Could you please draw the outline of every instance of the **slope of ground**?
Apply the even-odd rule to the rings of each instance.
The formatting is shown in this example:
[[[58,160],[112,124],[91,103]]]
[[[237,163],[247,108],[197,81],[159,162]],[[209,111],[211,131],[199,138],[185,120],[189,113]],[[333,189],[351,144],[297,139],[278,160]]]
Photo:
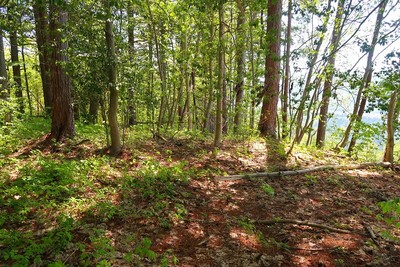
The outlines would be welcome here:
[[[32,150],[32,145],[16,150],[25,152],[1,159],[0,238],[0,265],[71,266],[400,266],[400,251],[396,241],[386,241],[381,235],[388,234],[392,237],[400,237],[399,229],[376,217],[382,213],[378,203],[400,197],[400,175],[396,170],[370,169],[346,171],[327,171],[286,177],[217,182],[215,177],[220,175],[303,168],[328,164],[348,164],[344,158],[326,152],[311,156],[306,153],[296,153],[287,160],[279,152],[268,150],[263,141],[245,142],[226,142],[217,152],[208,142],[189,139],[174,139],[142,142],[127,150],[117,159],[108,158],[89,141]],[[325,228],[293,223],[281,223],[286,219],[311,222],[318,225],[347,230],[347,233],[330,231]]]

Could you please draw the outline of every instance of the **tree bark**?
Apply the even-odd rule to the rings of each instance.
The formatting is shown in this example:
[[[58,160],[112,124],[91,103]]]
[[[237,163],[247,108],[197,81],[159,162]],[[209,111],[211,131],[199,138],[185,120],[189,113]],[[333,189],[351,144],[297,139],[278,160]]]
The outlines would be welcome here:
[[[39,55],[40,73],[42,81],[43,94],[44,98],[44,104],[47,112],[50,114],[52,105],[52,91],[50,73],[49,66],[50,68],[49,36],[48,21],[46,9],[46,1],[42,0],[34,0],[33,9],[35,21],[36,39]]]
[[[387,119],[387,138],[385,152],[383,161],[385,162],[389,162],[393,164],[394,142],[394,128],[395,114],[395,110],[397,99],[397,93],[398,92],[394,91],[391,96],[388,112]]]
[[[214,138],[214,146],[219,147],[222,141],[223,121],[223,94],[226,90],[225,75],[225,61],[224,38],[224,34],[225,30],[224,21],[224,4],[220,2],[219,11],[219,33],[218,56],[218,81],[217,86],[218,90],[216,100],[216,126]]]
[[[17,100],[18,106],[18,110],[20,114],[24,113],[23,93],[22,89],[21,68],[19,62],[18,41],[17,37],[17,33],[15,29],[10,30],[10,50],[12,66],[13,74],[13,79],[15,83],[15,96]],[[11,17],[8,19],[12,20],[15,18]]]
[[[113,31],[113,26],[111,14],[111,8],[109,7],[109,3],[107,0],[107,11],[108,17],[105,23],[105,33],[107,49],[107,55],[109,60],[108,65],[108,87],[110,94],[110,101],[108,113],[108,118],[110,130],[111,144],[110,153],[115,156],[121,152],[121,145],[119,129],[117,116],[118,106],[118,93],[116,85],[117,79],[117,71],[116,62],[117,60],[115,50],[115,43]]]
[[[100,96],[96,93],[92,95],[91,99],[90,97],[89,110],[89,123],[92,124],[96,124],[98,120],[98,114],[100,106]]]
[[[21,52],[23,64],[24,75],[25,81],[26,91],[28,103],[29,111],[29,113],[32,117],[33,113],[32,102],[31,97],[29,85],[28,76],[26,66],[25,54],[24,49],[24,44],[22,44],[21,47]]]
[[[326,131],[328,115],[328,111],[330,99],[332,92],[332,83],[334,75],[335,69],[335,65],[337,49],[338,48],[342,30],[343,27],[342,24],[345,0],[339,0],[337,8],[336,16],[334,22],[334,26],[332,36],[331,43],[329,51],[328,63],[325,69],[325,78],[322,97],[322,103],[320,109],[318,125],[317,133],[316,146],[320,148],[324,147],[325,143]]]
[[[134,11],[132,5],[132,3],[130,3],[127,11],[128,15],[128,41],[130,58],[131,62],[134,62],[135,58],[135,26],[133,21],[134,17]],[[131,86],[128,90],[129,99],[128,100],[128,120],[127,122],[129,126],[135,125],[137,123],[136,119],[135,90],[134,86]]]
[[[237,6],[239,11],[237,21],[237,46],[236,51],[237,63],[236,61],[237,67],[237,73],[235,89],[236,95],[235,107],[234,128],[234,132],[237,133],[241,124],[242,118],[243,106],[242,101],[243,103],[244,89],[243,91],[244,83],[245,68],[246,54],[246,37],[244,28],[246,20],[245,7],[242,0],[236,0]]]
[[[367,64],[363,78],[363,82],[357,94],[356,100],[352,114],[348,125],[341,141],[337,147],[345,148],[346,146],[355,122],[361,122],[367,99],[363,96],[364,92],[369,86],[372,79],[373,69],[373,58],[376,44],[378,40],[380,28],[384,17],[383,16],[384,11],[389,0],[383,0],[379,6],[374,32],[369,49],[368,54]],[[353,134],[352,141],[349,147],[348,151],[351,153],[353,149],[356,142],[356,136],[358,132],[356,130]]]
[[[8,92],[8,82],[7,71],[6,67],[5,54],[3,38],[3,33],[1,29],[0,30],[0,102],[8,102],[9,95]],[[1,123],[5,122],[6,123],[10,122],[11,121],[11,117],[10,113],[7,109],[5,112],[5,117],[1,119]],[[4,106],[6,105],[1,105]]]
[[[265,65],[265,78],[263,98],[263,102],[259,124],[259,128],[261,136],[267,136],[277,139],[276,129],[277,107],[279,96],[279,86],[280,78],[279,74],[280,68],[280,43],[281,27],[282,5],[282,0],[272,0],[268,2],[268,8],[267,29],[266,33],[267,37],[267,53]]]
[[[210,117],[212,105],[214,101],[214,88],[213,67],[214,57],[210,54],[206,56],[208,56],[208,84],[207,82],[208,90],[208,96],[207,101],[205,105],[204,115],[203,128],[203,133],[207,132],[205,131],[210,131]],[[209,27],[209,33],[211,38],[208,40],[208,44],[211,48],[212,47],[214,38],[214,27],[213,23],[214,15],[211,11]]]
[[[70,77],[66,73],[62,65],[68,61],[66,54],[68,46],[66,42],[62,40],[61,28],[67,23],[67,13],[61,9],[59,5],[55,3],[51,3],[49,8],[50,12],[50,22],[49,26],[50,32],[50,40],[53,45],[51,52],[50,72],[52,91],[52,121],[50,138],[54,139],[57,141],[61,141],[66,138],[72,138],[75,134],[74,120],[72,102]]]
[[[306,81],[299,105],[297,110],[296,123],[296,128],[294,142],[299,144],[302,140],[306,129],[303,125],[303,121],[304,111],[306,104],[307,100],[312,89],[319,86],[315,86],[315,83],[311,83],[311,80],[314,73],[314,69],[318,58],[321,47],[324,41],[331,12],[329,11],[324,18],[322,25],[322,31],[318,40],[315,48],[311,53],[312,57],[309,58],[310,62],[309,63],[309,69],[307,75]],[[327,10],[331,9],[331,4],[332,0],[328,0]],[[308,121],[304,124],[308,125]]]
[[[288,107],[289,97],[289,89],[290,69],[290,65],[291,43],[291,30],[292,8],[292,0],[288,0],[288,17],[286,34],[286,38],[285,69],[284,83],[282,101],[282,139],[283,139],[287,138],[289,134],[288,119],[288,115],[289,111]]]

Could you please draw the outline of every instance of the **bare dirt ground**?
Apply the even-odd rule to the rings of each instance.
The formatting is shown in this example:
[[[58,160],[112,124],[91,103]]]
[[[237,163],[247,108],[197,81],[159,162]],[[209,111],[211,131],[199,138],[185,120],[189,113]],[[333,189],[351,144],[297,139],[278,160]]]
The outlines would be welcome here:
[[[269,154],[263,142],[256,142],[244,144],[225,143],[218,153],[213,153],[210,144],[180,140],[174,143],[151,143],[137,148],[142,157],[151,156],[168,165],[184,160],[191,166],[203,171],[201,175],[191,180],[188,185],[182,188],[181,200],[188,212],[186,217],[175,222],[172,228],[167,230],[160,230],[157,220],[149,222],[138,221],[129,225],[124,224],[119,231],[138,231],[151,237],[153,241],[152,250],[161,253],[171,249],[179,261],[177,266],[400,266],[400,246],[386,241],[379,234],[386,229],[399,238],[400,232],[376,217],[381,212],[377,204],[400,196],[400,175],[397,171],[378,169],[316,172],[307,175],[262,179],[248,179],[216,182],[215,175],[247,173],[270,170],[297,169],[328,164],[348,164],[346,160],[333,154],[321,154],[319,159],[299,152],[285,162],[280,155]],[[292,223],[278,223],[266,224],[262,221],[279,220],[285,219],[299,220],[342,229],[347,229],[350,233],[337,233],[322,228]],[[264,190],[268,185],[273,189],[273,193],[269,193]],[[170,158],[170,162],[165,162],[165,158]]]

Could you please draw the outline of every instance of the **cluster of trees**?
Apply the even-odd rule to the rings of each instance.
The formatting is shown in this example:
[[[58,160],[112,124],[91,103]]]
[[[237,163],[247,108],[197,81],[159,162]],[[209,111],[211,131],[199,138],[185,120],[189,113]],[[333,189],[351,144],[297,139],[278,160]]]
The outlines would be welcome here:
[[[0,94],[6,122],[16,110],[18,114],[34,111],[51,114],[52,120],[51,137],[57,140],[74,136],[74,119],[96,124],[100,117],[111,135],[111,153],[118,154],[121,148],[119,125],[128,126],[140,123],[149,123],[154,133],[173,128],[214,133],[214,146],[220,145],[224,133],[242,134],[257,128],[262,136],[290,140],[294,144],[304,142],[321,147],[325,145],[328,119],[332,116],[330,105],[340,90],[348,90],[347,94],[354,96],[348,125],[337,148],[353,150],[358,138],[360,123],[369,103],[388,112],[388,133],[392,137],[400,108],[397,99],[399,53],[387,51],[387,66],[377,76],[373,66],[376,58],[398,40],[400,20],[392,16],[397,10],[399,1],[381,0],[326,0],[322,1],[306,0],[298,1],[286,0],[122,0],[82,1],[10,0],[1,2],[0,19],[0,69],[1,83]],[[31,88],[39,85],[29,68],[37,69],[40,74],[41,90]],[[360,57],[354,57],[351,49],[360,50]],[[359,66],[365,56],[365,66]],[[343,58],[351,59],[347,66]],[[390,105],[384,101],[390,97]]]

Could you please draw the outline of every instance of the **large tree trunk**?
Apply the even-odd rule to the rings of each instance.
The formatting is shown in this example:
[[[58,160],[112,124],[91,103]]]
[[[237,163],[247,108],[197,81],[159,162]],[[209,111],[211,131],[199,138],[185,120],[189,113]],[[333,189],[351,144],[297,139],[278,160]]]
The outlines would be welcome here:
[[[59,5],[55,3],[50,3],[50,22],[49,26],[50,32],[50,39],[53,46],[51,50],[51,61],[50,68],[52,92],[52,121],[50,138],[54,139],[57,141],[61,141],[65,138],[72,138],[75,134],[74,120],[72,102],[70,79],[63,68],[62,64],[68,61],[66,55],[67,47],[67,43],[61,39],[63,39],[60,30],[67,22],[67,13],[61,9]]]
[[[117,60],[115,50],[115,42],[113,32],[113,24],[111,18],[111,11],[109,6],[107,6],[108,19],[106,20],[105,27],[105,33],[107,49],[107,55],[109,60],[108,65],[108,84],[110,95],[110,101],[108,113],[108,119],[110,128],[111,144],[110,153],[113,155],[118,155],[121,150],[121,145],[119,129],[117,116],[118,106],[118,92],[116,87],[117,77],[116,62]]]
[[[17,34],[14,28],[10,32],[10,50],[12,66],[13,74],[13,79],[15,83],[15,96],[17,100],[18,104],[18,110],[20,113],[24,113],[23,94],[22,89],[21,68],[19,62],[18,42],[17,38]],[[14,19],[15,18],[11,17],[10,20]]]
[[[290,69],[290,65],[291,43],[291,30],[292,8],[292,0],[288,0],[288,17],[286,35],[286,40],[285,63],[285,71],[283,91],[282,102],[282,138],[285,139],[289,134],[288,116],[289,110],[288,108],[289,104],[288,105],[289,99],[289,91]]]
[[[326,130],[327,124],[329,103],[332,92],[332,83],[334,75],[335,67],[335,62],[337,50],[341,36],[342,28],[342,20],[344,9],[344,4],[345,0],[339,0],[334,25],[330,47],[329,52],[328,63],[325,69],[325,78],[323,90],[322,101],[319,116],[318,126],[317,133],[316,145],[320,148],[324,147],[325,143]]]
[[[370,46],[368,51],[368,55],[367,64],[363,78],[363,82],[359,89],[354,106],[353,112],[348,125],[346,129],[342,139],[338,146],[342,148],[346,147],[351,132],[355,122],[361,122],[367,99],[363,95],[364,91],[368,88],[370,83],[372,79],[373,69],[373,59],[375,47],[377,43],[379,35],[380,28],[384,17],[383,14],[387,4],[389,0],[383,0],[379,6],[374,32]],[[350,154],[354,147],[356,140],[357,130],[353,134],[351,145],[350,145],[348,150]]]
[[[394,141],[394,122],[396,118],[395,117],[395,110],[397,99],[397,93],[398,92],[394,91],[391,96],[388,112],[387,119],[387,138],[385,152],[383,161],[385,162],[389,162],[393,164]]]
[[[236,95],[235,107],[234,128],[234,132],[237,133],[240,126],[241,125],[243,108],[242,106],[244,91],[243,89],[244,85],[245,65],[246,55],[246,37],[244,28],[246,20],[245,7],[242,0],[236,0],[237,5],[239,12],[237,20],[237,49],[236,47],[237,55],[237,73],[235,89]]]
[[[46,1],[42,0],[34,0],[33,7],[35,21],[36,39],[39,55],[40,73],[42,81],[43,94],[44,98],[44,103],[46,110],[50,113],[52,105],[52,93],[50,73],[49,67],[50,61],[50,55],[48,37],[48,22],[46,13]]]
[[[216,99],[216,126],[214,140],[214,146],[220,146],[222,141],[223,119],[223,94],[226,87],[225,78],[225,62],[224,39],[225,28],[224,23],[224,7],[223,3],[220,3],[219,10],[219,33],[218,56],[218,81],[217,85],[218,91]]]
[[[280,68],[280,41],[281,27],[282,5],[282,0],[272,0],[268,2],[268,8],[267,29],[266,33],[267,37],[267,53],[265,65],[265,80],[264,87],[263,102],[259,124],[259,128],[261,136],[268,136],[273,138],[277,138],[276,129],[277,107],[279,95],[279,86],[280,78],[279,74]]]

